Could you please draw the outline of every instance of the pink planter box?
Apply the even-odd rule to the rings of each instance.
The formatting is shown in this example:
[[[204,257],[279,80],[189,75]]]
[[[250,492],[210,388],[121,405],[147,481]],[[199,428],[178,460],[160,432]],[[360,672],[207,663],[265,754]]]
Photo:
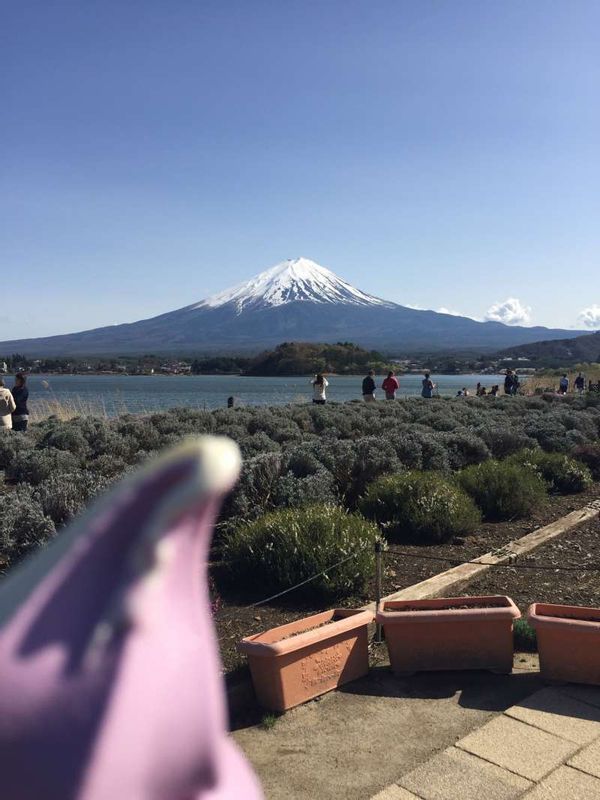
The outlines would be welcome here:
[[[373,615],[370,611],[335,609],[295,621],[243,639],[238,645],[238,649],[247,655],[255,691],[260,705],[273,711],[284,711],[368,673],[368,626],[373,620]]]
[[[511,599],[505,596],[483,596],[385,602],[376,616],[377,622],[383,625],[392,669],[396,675],[408,675],[419,671],[484,669],[502,673],[511,673],[513,662],[512,622],[522,615]]]
[[[600,685],[600,608],[594,608],[538,603],[533,603],[528,610],[528,621],[536,630],[540,663],[540,671],[544,679],[552,680]]]

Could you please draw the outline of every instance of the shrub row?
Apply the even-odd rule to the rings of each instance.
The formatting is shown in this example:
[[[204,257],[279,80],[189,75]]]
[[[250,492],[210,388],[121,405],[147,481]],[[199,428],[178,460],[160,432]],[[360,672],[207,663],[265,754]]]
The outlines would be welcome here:
[[[226,502],[220,521],[221,545],[241,527],[272,511],[318,505],[368,513],[381,522],[390,537],[402,529],[412,537],[441,541],[473,528],[478,515],[466,494],[475,499],[486,517],[515,516],[515,506],[509,507],[507,498],[516,486],[515,470],[526,468],[529,475],[515,502],[517,510],[542,499],[536,476],[557,492],[585,488],[590,478],[583,464],[600,473],[600,404],[593,396],[550,400],[539,398],[498,398],[493,402],[476,398],[425,403],[419,400],[368,405],[356,403],[318,407],[307,405],[203,411],[181,408],[144,417],[128,415],[112,420],[84,418],[63,422],[51,418],[31,427],[27,435],[11,433],[0,434],[0,467],[12,489],[0,488],[1,559],[12,560],[50,536],[99,491],[156,452],[190,434],[215,433],[229,435],[239,443],[245,457],[241,481]],[[385,498],[392,488],[404,497],[408,480],[420,488],[400,516]],[[376,499],[377,513],[366,510],[375,497],[373,485],[391,475],[393,480],[381,482],[381,496]],[[562,456],[575,448],[579,461],[576,467]],[[501,479],[492,458],[507,459]],[[499,499],[493,509],[489,497],[494,491]],[[435,483],[435,502],[427,493]],[[461,473],[454,483],[452,473]]]
[[[366,517],[379,523],[387,539],[438,543],[450,540],[457,535],[471,533],[481,520],[481,515],[471,499],[458,485],[437,473],[408,472],[403,474],[384,477],[371,484],[360,503],[360,510]]]
[[[386,540],[393,542],[441,543],[472,532],[482,520],[506,520],[524,517],[545,504],[548,491],[571,492],[583,490],[591,480],[588,468],[567,456],[526,450],[518,453],[503,461],[490,460],[467,467],[454,477],[438,472],[411,471],[380,477],[368,485],[358,504],[362,517],[329,505],[313,505],[295,510],[275,511],[234,529],[224,543],[223,554],[231,575],[239,585],[269,591],[283,590],[303,581],[342,560],[342,564],[311,582],[308,589],[312,597],[348,596],[363,590],[373,568],[373,545],[378,537],[378,529]],[[320,475],[318,470],[303,476],[299,479],[307,481]],[[354,551],[355,557],[344,561]]]
[[[506,520],[522,518],[530,514],[533,509],[544,505],[546,501],[546,486],[537,473],[515,463],[490,461],[484,464],[470,467],[462,471],[458,477],[459,484],[476,503],[486,520]]]
[[[300,595],[308,593],[311,597],[334,598],[363,593],[374,566],[374,545],[380,536],[377,526],[356,514],[350,514],[337,507],[327,506],[309,506],[298,510],[281,510],[271,513],[252,523],[241,526],[230,536],[224,547],[224,556],[229,568],[231,577],[240,585],[266,593],[292,587],[318,574],[316,579],[295,591]]]

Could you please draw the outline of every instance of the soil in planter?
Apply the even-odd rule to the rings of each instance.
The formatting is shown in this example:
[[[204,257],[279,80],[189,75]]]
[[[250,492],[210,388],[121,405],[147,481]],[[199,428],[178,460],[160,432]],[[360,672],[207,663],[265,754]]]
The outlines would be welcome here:
[[[288,634],[284,636],[276,641],[284,641],[299,635],[328,626],[337,621],[344,618],[339,615],[334,615],[332,618],[316,625],[311,626]]]
[[[538,612],[538,616],[553,619],[565,619],[579,621],[587,621],[591,622],[600,623],[600,616],[581,616],[563,613],[542,614]]]
[[[391,608],[390,611],[397,612],[426,612],[437,611],[460,610],[482,609],[499,608],[506,608],[510,607],[503,603],[499,602],[495,603],[489,602],[491,603],[480,603],[464,605],[445,605],[439,608],[433,608],[409,606],[398,608]]]

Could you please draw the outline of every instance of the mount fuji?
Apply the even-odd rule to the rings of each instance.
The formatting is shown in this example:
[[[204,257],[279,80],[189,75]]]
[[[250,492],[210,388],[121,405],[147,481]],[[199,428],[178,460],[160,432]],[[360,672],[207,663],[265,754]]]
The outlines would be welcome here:
[[[282,262],[245,282],[186,307],[145,320],[50,337],[0,342],[0,353],[6,354],[18,352],[29,357],[92,355],[137,355],[145,353],[193,353],[257,351],[287,340],[318,342],[352,341],[362,346],[382,349],[394,354],[400,354],[439,350],[474,350],[489,351],[542,340],[572,338],[582,332],[547,328],[509,326],[496,322],[479,322],[469,318],[429,311],[412,309],[368,294],[354,287],[328,269],[307,258],[298,258]]]

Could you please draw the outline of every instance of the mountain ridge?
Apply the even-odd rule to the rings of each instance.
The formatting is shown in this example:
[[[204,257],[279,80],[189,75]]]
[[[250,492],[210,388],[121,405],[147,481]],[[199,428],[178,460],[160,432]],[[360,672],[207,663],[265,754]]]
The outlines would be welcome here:
[[[319,342],[351,340],[368,349],[381,349],[396,355],[436,350],[447,351],[462,349],[492,351],[546,339],[574,338],[582,332],[536,327],[508,326],[498,322],[479,322],[466,317],[410,308],[367,294],[310,259],[300,258],[282,262],[245,282],[193,304],[148,319],[55,336],[0,342],[0,353],[20,353],[29,357],[97,355],[137,355],[145,353],[178,353],[253,352],[291,340]]]
[[[506,349],[497,354],[501,358],[526,358],[530,361],[538,363],[543,366],[554,367],[567,367],[586,362],[595,363],[600,363],[600,331],[596,331],[570,338],[538,341]]]

